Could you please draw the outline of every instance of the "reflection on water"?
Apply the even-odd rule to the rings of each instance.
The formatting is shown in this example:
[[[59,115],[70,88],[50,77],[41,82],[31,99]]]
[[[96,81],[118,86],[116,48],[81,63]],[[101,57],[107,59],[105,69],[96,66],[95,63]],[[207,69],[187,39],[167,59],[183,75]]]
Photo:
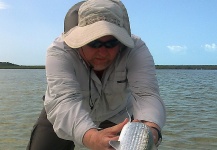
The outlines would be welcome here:
[[[165,103],[167,110],[167,123],[163,130],[163,141],[159,148],[161,150],[181,150],[186,149],[190,150],[201,149],[212,150],[217,148],[217,127],[217,71],[199,70],[157,70],[157,75],[160,87],[161,95]],[[46,88],[45,70],[0,70],[0,113],[1,111],[0,120],[0,149],[9,150],[24,150],[27,144],[33,124],[34,124],[42,108],[42,102],[41,98],[43,95]]]

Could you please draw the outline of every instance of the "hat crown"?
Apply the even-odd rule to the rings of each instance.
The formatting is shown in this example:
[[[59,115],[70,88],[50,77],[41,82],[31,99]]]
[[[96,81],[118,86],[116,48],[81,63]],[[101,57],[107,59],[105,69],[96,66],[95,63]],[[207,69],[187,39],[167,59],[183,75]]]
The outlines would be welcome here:
[[[112,35],[117,39],[124,45],[128,47],[133,48],[134,46],[134,42],[132,38],[131,39],[131,34],[129,20],[127,11],[123,3],[119,0],[88,0],[83,2],[77,6],[73,6],[69,11],[69,15],[67,12],[67,16],[64,22],[68,23],[67,19],[72,21],[73,17],[78,25],[69,23],[70,25],[69,30],[66,31],[63,36],[65,43],[69,46],[73,48],[78,48],[83,46],[94,40],[107,35]],[[76,10],[78,15],[76,18]],[[75,11],[75,18],[73,15]]]
[[[114,0],[88,0],[81,5],[78,12],[78,26],[82,27],[88,25],[92,24],[99,21],[106,21],[117,25],[118,26],[123,27],[124,25],[124,21],[128,21],[128,25],[129,24],[129,20],[124,20],[124,16],[128,16],[123,10],[120,5],[120,1]],[[130,29],[125,28],[128,30]],[[131,32],[129,31],[128,31],[129,33]]]

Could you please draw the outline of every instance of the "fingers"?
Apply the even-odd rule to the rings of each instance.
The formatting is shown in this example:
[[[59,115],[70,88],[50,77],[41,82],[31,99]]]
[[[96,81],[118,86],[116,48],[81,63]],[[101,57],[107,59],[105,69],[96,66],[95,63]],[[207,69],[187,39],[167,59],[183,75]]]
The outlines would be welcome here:
[[[110,128],[112,133],[116,134],[120,132],[122,129],[124,125],[128,123],[128,119],[126,118],[124,121],[119,124],[116,125]]]
[[[116,136],[114,137],[109,139],[109,141],[118,141],[119,137],[120,136]]]
[[[105,150],[115,150],[109,145],[109,141],[117,141],[119,138],[118,133],[120,133],[125,124],[129,123],[128,122],[128,119],[125,119],[124,121],[112,127],[108,128],[98,131],[95,129],[91,129],[86,132],[83,139],[83,142],[85,146],[91,149],[98,150],[104,149]]]
[[[158,134],[156,130],[150,127],[151,132],[152,132],[153,138],[155,145],[158,141]]]
[[[89,140],[90,143],[89,148],[97,150],[99,149],[100,150],[102,149],[107,150],[114,150],[114,148],[113,148],[109,145],[109,141],[117,141],[119,138],[118,133],[120,133],[125,124],[129,123],[128,122],[128,119],[125,119],[124,121],[119,124],[115,125],[115,126],[98,131],[97,133],[92,135],[92,140]]]
[[[140,120],[136,119],[131,122],[142,122]]]

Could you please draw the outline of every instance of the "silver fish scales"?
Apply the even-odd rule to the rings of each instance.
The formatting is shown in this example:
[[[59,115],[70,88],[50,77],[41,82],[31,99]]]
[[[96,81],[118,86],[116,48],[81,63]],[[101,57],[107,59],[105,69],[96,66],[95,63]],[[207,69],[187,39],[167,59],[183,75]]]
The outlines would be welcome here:
[[[157,149],[154,143],[152,133],[149,128],[149,127],[142,123],[138,122],[128,122],[123,128],[122,130],[118,141],[110,141],[110,143],[109,143],[114,149],[119,150],[155,150]]]

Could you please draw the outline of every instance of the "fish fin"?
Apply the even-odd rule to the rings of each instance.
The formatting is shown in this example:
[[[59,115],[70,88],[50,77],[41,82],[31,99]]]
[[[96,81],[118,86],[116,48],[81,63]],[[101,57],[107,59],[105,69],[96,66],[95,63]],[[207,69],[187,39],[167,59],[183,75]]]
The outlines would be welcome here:
[[[129,121],[129,122],[133,121],[131,119],[131,117],[128,111],[127,107],[126,106],[126,111],[128,115]]]
[[[120,148],[120,141],[109,141],[109,143],[115,150],[119,150]]]

